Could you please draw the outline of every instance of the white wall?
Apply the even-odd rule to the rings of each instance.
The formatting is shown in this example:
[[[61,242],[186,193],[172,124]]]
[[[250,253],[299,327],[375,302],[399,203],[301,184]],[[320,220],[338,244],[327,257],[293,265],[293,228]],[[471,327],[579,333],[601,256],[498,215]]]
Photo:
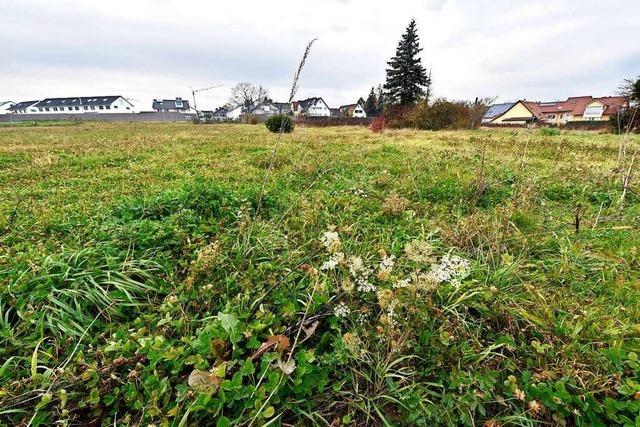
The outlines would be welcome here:
[[[0,114],[8,114],[11,112],[8,110],[12,105],[16,104],[12,102],[7,102],[7,103],[0,105]]]
[[[322,100],[316,100],[316,102],[308,108],[308,115],[311,116],[317,116],[326,117],[330,116],[330,110]]]
[[[242,107],[240,106],[237,107],[231,110],[227,113],[227,119],[232,120],[239,120],[240,116],[242,113]]]
[[[96,113],[100,114],[119,113],[131,113],[138,112],[132,104],[123,98],[119,97],[109,105],[109,110],[104,105],[102,110],[97,106],[89,106],[81,105],[78,103],[57,107],[57,110],[53,110],[54,107],[49,107],[45,105],[38,107],[29,107],[26,114],[73,114]],[[45,109],[49,108],[49,112]],[[25,113],[17,113],[21,115]]]
[[[367,116],[363,106],[359,104],[354,109],[353,117],[366,118]]]

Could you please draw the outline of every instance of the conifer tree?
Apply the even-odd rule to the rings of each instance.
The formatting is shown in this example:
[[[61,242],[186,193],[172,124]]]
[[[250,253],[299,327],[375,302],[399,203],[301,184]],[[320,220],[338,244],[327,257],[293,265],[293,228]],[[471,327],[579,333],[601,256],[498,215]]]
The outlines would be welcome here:
[[[426,93],[424,90],[429,88],[431,80],[422,64],[419,54],[422,50],[419,45],[419,39],[415,19],[412,19],[404,34],[398,45],[395,56],[387,63],[389,66],[386,71],[386,81],[385,86],[387,102],[394,105],[410,106],[423,99]]]
[[[377,89],[376,110],[376,115],[380,116],[383,115],[386,102],[385,103],[385,98],[383,85],[378,85]]]
[[[377,115],[376,100],[376,96],[374,90],[374,88],[372,87],[368,96],[364,104],[364,108],[367,115],[367,117],[373,117]]]

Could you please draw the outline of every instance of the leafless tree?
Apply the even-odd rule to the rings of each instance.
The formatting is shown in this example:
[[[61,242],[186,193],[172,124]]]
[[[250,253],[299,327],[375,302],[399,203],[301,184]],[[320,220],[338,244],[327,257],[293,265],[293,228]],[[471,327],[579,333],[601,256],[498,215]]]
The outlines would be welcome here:
[[[269,94],[268,90],[261,85],[257,85],[247,82],[241,82],[232,87],[231,92],[231,96],[229,102],[229,106],[234,107],[240,106],[249,107],[266,98]]]

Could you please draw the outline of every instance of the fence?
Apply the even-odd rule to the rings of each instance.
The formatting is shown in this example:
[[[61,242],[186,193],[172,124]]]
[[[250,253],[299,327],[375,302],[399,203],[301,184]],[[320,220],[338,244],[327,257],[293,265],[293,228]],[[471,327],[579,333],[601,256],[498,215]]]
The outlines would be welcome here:
[[[344,126],[369,126],[373,120],[372,116],[367,118],[345,117],[319,117],[297,116],[294,119],[296,125],[314,127]]]
[[[0,122],[61,121],[93,121],[116,122],[179,122],[190,121],[195,118],[195,114],[172,112],[144,112],[140,113],[104,113],[60,114],[8,114],[0,115]]]

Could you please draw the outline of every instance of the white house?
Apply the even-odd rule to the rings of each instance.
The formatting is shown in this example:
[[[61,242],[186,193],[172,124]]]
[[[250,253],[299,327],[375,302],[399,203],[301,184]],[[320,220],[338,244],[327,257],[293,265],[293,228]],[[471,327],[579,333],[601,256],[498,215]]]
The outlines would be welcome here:
[[[363,103],[359,101],[358,103],[345,105],[339,107],[339,111],[342,116],[351,117],[367,118]]]
[[[243,106],[240,105],[232,108],[229,108],[226,115],[228,120],[235,120],[233,121],[239,120],[245,109]]]
[[[10,109],[15,103],[11,101],[0,101],[0,115],[7,114],[11,113]]]
[[[9,113],[14,114],[33,114],[37,113],[37,109],[34,109],[33,106],[38,103],[37,99],[36,101],[25,101],[14,104],[8,108]]]
[[[179,97],[173,99],[154,99],[153,102],[152,107],[155,111],[162,112],[189,112],[190,108],[189,101]]]
[[[15,114],[73,114],[96,113],[104,114],[107,113],[133,113],[135,109],[133,104],[121,96],[95,96],[93,97],[50,98],[47,98],[41,101],[32,101],[22,102],[14,105],[9,109]]]
[[[296,101],[292,103],[292,110],[295,116],[329,117],[331,115],[331,111],[329,107],[324,100],[320,97],[313,97],[300,101]]]
[[[280,107],[274,103],[266,100],[256,104],[250,109],[250,113],[259,116],[271,116],[275,115],[280,114]]]

